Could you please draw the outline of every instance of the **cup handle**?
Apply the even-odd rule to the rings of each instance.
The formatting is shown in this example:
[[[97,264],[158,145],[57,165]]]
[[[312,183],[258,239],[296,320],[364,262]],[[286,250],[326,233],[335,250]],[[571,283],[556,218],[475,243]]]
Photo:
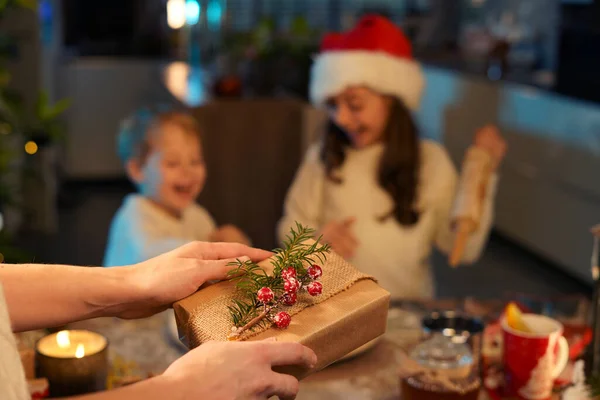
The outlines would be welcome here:
[[[564,336],[560,336],[558,340],[558,352],[554,369],[553,368],[552,378],[555,379],[561,374],[567,365],[569,358],[569,346],[567,341]]]

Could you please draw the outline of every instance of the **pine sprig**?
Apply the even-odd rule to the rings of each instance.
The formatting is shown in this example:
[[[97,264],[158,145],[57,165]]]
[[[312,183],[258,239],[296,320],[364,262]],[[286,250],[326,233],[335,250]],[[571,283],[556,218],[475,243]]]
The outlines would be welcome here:
[[[320,244],[320,236],[314,243],[308,244],[307,241],[313,238],[315,231],[296,222],[296,227],[291,229],[284,242],[283,248],[275,249],[271,263],[273,267],[273,275],[269,274],[254,262],[237,260],[230,265],[237,267],[229,272],[229,278],[236,284],[236,297],[228,308],[231,315],[233,336],[238,336],[244,331],[270,326],[273,322],[273,311],[283,306],[285,292],[282,271],[291,267],[296,271],[296,278],[302,286],[308,285],[312,280],[309,276],[307,268],[319,262],[324,263],[331,246],[324,244]],[[275,302],[268,304],[263,304],[258,300],[257,293],[262,288],[269,288],[273,291]]]
[[[305,242],[313,237],[315,230],[307,228],[296,222],[296,230],[292,229],[290,234],[286,235],[286,239],[284,242],[284,248],[275,250],[276,253],[273,259],[272,263],[274,267],[274,275],[280,273],[283,268],[293,267],[298,271],[303,269],[306,264],[312,264],[316,263],[315,256],[321,263],[325,263],[326,255],[330,249],[329,244],[321,245],[319,243],[322,238],[320,237],[311,245],[307,245]]]

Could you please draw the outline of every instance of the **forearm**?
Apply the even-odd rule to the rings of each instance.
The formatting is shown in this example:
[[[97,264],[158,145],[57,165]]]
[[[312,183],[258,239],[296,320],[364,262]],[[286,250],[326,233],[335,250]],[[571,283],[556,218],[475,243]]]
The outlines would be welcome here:
[[[116,315],[122,306],[130,301],[138,292],[134,286],[130,267],[118,268],[100,268],[53,265],[12,265],[0,264],[0,281],[3,285],[13,329],[15,332],[48,327],[58,326],[72,322],[96,317]]]
[[[67,400],[156,400],[162,400],[164,399],[177,400],[181,398],[178,394],[176,389],[176,382],[169,382],[167,377],[162,376],[148,379],[138,383],[118,389],[74,398],[70,398]]]

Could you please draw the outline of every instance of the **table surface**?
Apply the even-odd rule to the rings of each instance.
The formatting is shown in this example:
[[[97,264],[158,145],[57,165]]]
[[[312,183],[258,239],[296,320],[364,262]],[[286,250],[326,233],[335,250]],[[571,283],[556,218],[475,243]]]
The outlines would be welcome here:
[[[391,306],[389,314],[387,332],[380,339],[374,347],[364,353],[346,361],[337,363],[305,379],[301,382],[298,400],[342,400],[376,400],[398,399],[400,394],[398,368],[403,349],[418,342],[421,334],[420,323],[422,316],[433,309],[451,309],[462,308],[472,314],[492,316],[502,307],[497,301],[484,306],[480,303],[475,304],[462,301],[460,307],[454,299],[442,302],[405,302]],[[96,319],[71,325],[68,328],[88,329],[104,334],[110,342],[110,356],[113,361],[117,358],[136,363],[142,373],[160,373],[185,352],[181,345],[175,342],[168,333],[168,318],[172,318],[172,309],[148,319],[133,321],[127,321],[111,318]],[[488,396],[482,392],[480,400],[489,400]]]

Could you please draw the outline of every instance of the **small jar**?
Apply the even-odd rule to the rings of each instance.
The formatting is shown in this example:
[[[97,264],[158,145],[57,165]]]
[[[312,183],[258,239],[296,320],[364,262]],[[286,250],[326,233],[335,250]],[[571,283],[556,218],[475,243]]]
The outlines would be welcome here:
[[[406,373],[402,379],[402,399],[407,400],[477,400],[480,392],[481,380],[469,346],[438,333],[418,345],[409,354],[410,372]]]

